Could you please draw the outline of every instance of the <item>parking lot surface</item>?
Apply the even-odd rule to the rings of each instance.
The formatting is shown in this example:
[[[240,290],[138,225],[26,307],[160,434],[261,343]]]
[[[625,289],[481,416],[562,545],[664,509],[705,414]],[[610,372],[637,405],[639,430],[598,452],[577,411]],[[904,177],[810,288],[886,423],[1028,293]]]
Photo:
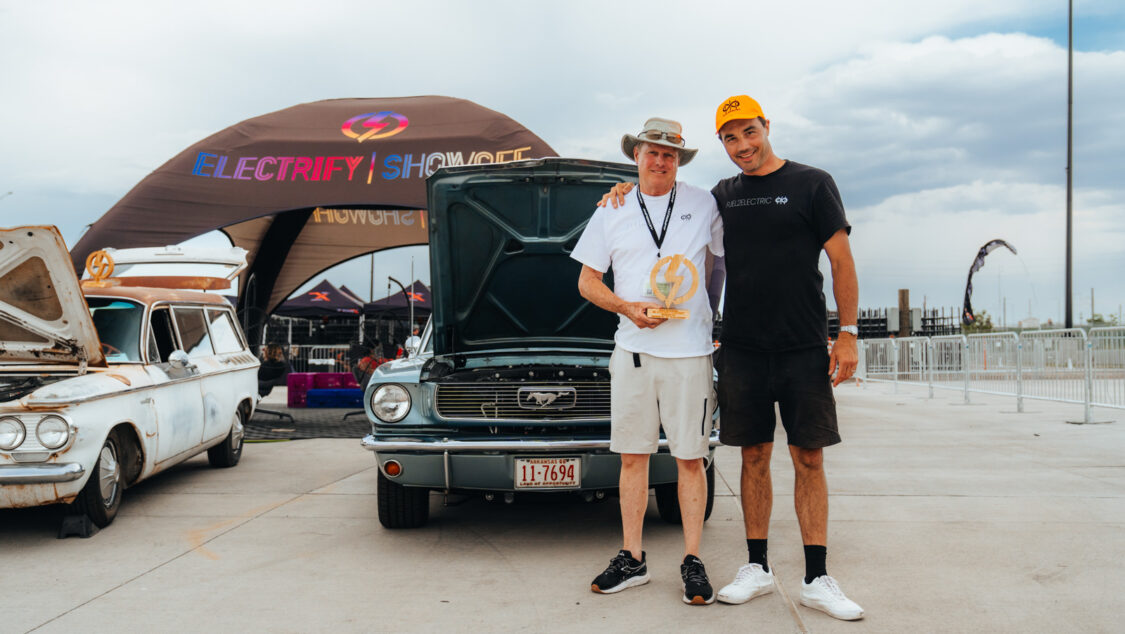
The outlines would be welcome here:
[[[1028,402],[1028,413],[1014,414],[1014,400],[973,395],[974,405],[961,405],[959,392],[927,399],[923,389],[845,386],[838,391],[843,444],[825,451],[831,500],[828,570],[868,616],[849,624],[796,605],[804,566],[792,503],[792,472],[780,427],[772,469],[775,494],[769,553],[781,590],[739,606],[686,606],[680,600],[679,564],[683,548],[678,528],[660,522],[652,501],[644,531],[652,583],[614,595],[592,595],[588,585],[620,546],[617,500],[587,503],[574,496],[525,496],[510,504],[431,495],[432,519],[422,530],[383,530],[376,518],[376,463],[355,439],[315,439],[247,444],[240,466],[221,471],[200,456],[127,491],[116,522],[91,538],[57,539],[58,509],[0,510],[0,594],[4,599],[3,632],[158,632],[563,631],[723,631],[738,628],[764,632],[996,632],[1121,631],[1125,577],[1125,411],[1100,410],[1095,420],[1118,419],[1106,425],[1066,425],[1081,416],[1081,406]],[[704,529],[703,558],[716,589],[729,581],[746,556],[737,488],[738,451],[724,446],[717,453],[719,474],[714,512]]]

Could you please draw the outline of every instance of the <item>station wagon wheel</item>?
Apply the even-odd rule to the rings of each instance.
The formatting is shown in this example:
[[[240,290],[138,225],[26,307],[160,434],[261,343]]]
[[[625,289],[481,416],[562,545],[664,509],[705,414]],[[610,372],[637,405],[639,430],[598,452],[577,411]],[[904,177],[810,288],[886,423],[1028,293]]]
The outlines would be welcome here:
[[[682,520],[676,482],[666,484],[656,485],[655,488],[657,507],[660,517],[666,522],[673,524],[681,524]],[[715,487],[715,462],[713,458],[710,465],[706,470],[707,495],[704,521],[708,520],[713,510]]]
[[[120,504],[123,487],[122,480],[122,467],[119,459],[120,453],[120,445],[116,433],[111,433],[107,438],[99,454],[86,484],[74,503],[76,508],[85,513],[96,526],[103,528],[112,522],[117,513]]]
[[[377,499],[379,520],[384,527],[393,529],[398,528],[417,528],[427,524],[429,513],[429,490],[425,488],[413,487],[406,487],[391,481],[380,471],[377,477]]]
[[[244,415],[241,408],[237,408],[234,414],[231,429],[226,438],[219,444],[208,449],[208,459],[211,466],[223,468],[236,466],[240,460],[243,447],[244,433]]]

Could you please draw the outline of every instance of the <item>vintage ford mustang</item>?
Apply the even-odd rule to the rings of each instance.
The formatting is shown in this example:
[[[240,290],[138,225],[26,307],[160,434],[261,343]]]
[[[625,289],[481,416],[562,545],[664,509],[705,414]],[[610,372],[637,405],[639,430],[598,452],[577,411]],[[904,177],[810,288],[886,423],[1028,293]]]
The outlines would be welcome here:
[[[378,367],[365,390],[365,405],[373,430],[361,443],[375,454],[379,469],[377,488],[379,519],[386,528],[420,527],[428,520],[430,491],[476,492],[511,500],[515,493],[527,491],[581,492],[588,498],[601,498],[617,488],[620,460],[609,448],[610,385],[608,367],[617,317],[585,301],[576,290],[580,265],[569,256],[601,195],[617,182],[636,176],[633,166],[566,159],[542,160],[440,169],[427,183],[433,313],[417,356]],[[650,462],[650,484],[655,487],[661,517],[678,523],[677,468],[662,438],[661,449]],[[707,516],[713,503],[714,466],[709,455]],[[718,445],[716,424],[710,446]]]
[[[134,286],[138,279],[100,277],[80,285],[61,237],[55,227],[26,227],[0,230],[0,509],[68,502],[100,528],[112,522],[118,510],[124,488],[206,450],[212,466],[227,467],[237,464],[242,452],[243,422],[251,415],[257,401],[257,360],[249,351],[230,305],[222,296],[198,291]],[[113,263],[104,252],[99,254],[104,271]],[[173,277],[180,285],[191,277]]]

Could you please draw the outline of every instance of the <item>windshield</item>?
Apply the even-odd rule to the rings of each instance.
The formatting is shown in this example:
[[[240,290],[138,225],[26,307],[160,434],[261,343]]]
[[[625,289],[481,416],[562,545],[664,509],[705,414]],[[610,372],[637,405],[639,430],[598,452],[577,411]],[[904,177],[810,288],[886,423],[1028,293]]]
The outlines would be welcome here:
[[[141,362],[140,345],[140,336],[144,307],[134,302],[116,299],[88,297],[87,301],[100,342],[102,351],[109,363],[134,362]]]

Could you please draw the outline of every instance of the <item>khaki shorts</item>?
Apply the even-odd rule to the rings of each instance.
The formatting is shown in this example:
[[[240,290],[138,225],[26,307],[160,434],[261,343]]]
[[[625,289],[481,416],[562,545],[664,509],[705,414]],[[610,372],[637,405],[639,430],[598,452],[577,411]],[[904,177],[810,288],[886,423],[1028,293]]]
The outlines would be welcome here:
[[[672,455],[681,459],[695,459],[708,456],[715,400],[711,355],[681,358],[661,358],[642,353],[633,353],[616,346],[610,359],[611,387],[611,450],[617,453],[648,454],[657,452],[660,430],[662,426]]]

